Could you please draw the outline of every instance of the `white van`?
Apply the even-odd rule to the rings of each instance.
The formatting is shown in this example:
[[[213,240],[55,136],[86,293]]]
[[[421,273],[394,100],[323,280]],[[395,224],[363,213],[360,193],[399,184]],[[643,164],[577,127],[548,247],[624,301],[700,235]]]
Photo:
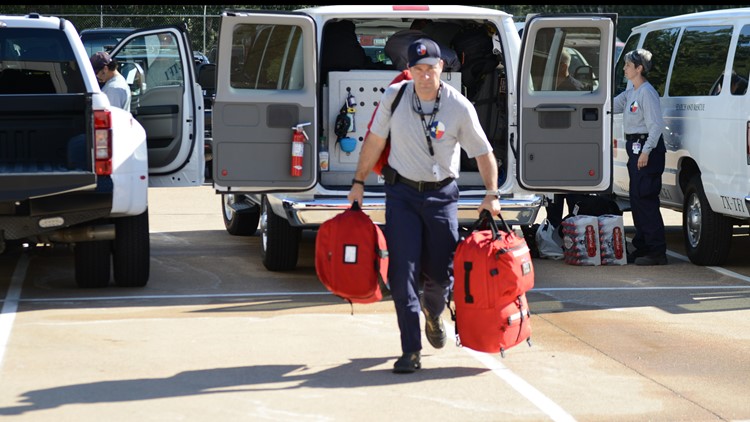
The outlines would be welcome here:
[[[324,6],[290,12],[268,11],[229,11],[222,13],[217,56],[217,84],[213,110],[213,186],[223,199],[225,227],[233,235],[253,234],[260,223],[263,264],[271,271],[288,270],[296,267],[301,229],[313,229],[350,206],[347,197],[369,120],[385,88],[399,72],[381,53],[368,55],[359,49],[384,46],[390,36],[409,27],[415,19],[430,19],[424,31],[444,46],[456,48],[456,39],[469,33],[478,34],[472,41],[483,47],[459,69],[446,69],[443,81],[460,89],[474,103],[485,132],[492,143],[500,170],[499,188],[504,219],[510,224],[531,225],[544,201],[536,192],[555,191],[598,192],[611,191],[611,72],[598,75],[584,72],[589,87],[587,91],[556,91],[556,76],[561,50],[585,43],[594,54],[586,60],[596,69],[612,69],[616,16],[604,14],[526,18],[527,48],[523,48],[511,14],[484,7],[379,5],[375,6]],[[458,213],[461,224],[473,224],[486,189],[472,160],[464,159],[458,183],[461,190]],[[373,173],[366,181],[363,209],[376,223],[384,223],[385,198],[382,179]],[[305,133],[301,176],[290,173],[294,127],[302,127]],[[336,120],[340,113],[349,114],[353,123],[344,128],[345,136],[336,136]],[[471,65],[473,59],[490,63],[489,67]]]
[[[666,167],[662,179],[661,206],[682,212],[685,247],[691,262],[700,265],[721,265],[728,256],[734,226],[750,224],[750,96],[747,91],[747,81],[750,74],[750,8],[695,13],[657,20],[635,27],[626,42],[624,52],[643,47],[651,52],[653,67],[646,77],[660,94],[665,123]],[[628,192],[627,156],[621,114],[614,116],[614,193],[627,198]],[[615,65],[615,95],[625,90],[629,82],[623,75],[623,56]]]

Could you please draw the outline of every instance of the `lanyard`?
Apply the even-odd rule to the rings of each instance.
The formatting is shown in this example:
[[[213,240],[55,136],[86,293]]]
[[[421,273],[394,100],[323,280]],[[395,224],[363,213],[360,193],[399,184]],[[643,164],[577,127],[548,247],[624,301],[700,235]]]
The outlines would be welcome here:
[[[425,115],[422,109],[421,102],[416,92],[416,88],[415,87],[414,95],[416,108],[421,120],[422,125],[429,151],[430,155],[434,157],[434,152],[431,138],[430,133],[430,129],[434,123],[435,117],[439,109],[442,87],[442,82],[441,80],[438,90],[433,109],[430,118],[429,125],[425,120],[424,115]]]

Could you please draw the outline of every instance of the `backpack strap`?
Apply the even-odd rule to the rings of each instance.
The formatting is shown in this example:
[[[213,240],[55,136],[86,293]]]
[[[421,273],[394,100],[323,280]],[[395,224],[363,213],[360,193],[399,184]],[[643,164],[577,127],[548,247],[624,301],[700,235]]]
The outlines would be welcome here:
[[[405,89],[408,84],[409,83],[404,83],[399,90],[397,95],[391,105],[391,114],[395,111],[398,106],[405,91]]]

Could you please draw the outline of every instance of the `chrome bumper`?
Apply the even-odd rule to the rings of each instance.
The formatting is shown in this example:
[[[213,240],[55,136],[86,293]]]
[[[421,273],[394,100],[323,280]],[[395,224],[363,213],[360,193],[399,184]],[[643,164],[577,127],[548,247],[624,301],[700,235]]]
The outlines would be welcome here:
[[[316,227],[338,214],[349,208],[350,204],[346,198],[324,198],[309,200],[292,200],[285,197],[282,201],[282,206],[289,222],[292,226],[303,227]],[[530,198],[504,198],[500,200],[503,218],[509,225],[532,225],[536,219],[537,214],[542,204],[542,197],[534,196]],[[463,197],[459,200],[458,209],[458,217],[460,225],[469,225],[475,222],[479,215],[477,210],[484,197]],[[362,207],[363,211],[377,224],[385,224],[385,203],[384,198],[365,198]]]

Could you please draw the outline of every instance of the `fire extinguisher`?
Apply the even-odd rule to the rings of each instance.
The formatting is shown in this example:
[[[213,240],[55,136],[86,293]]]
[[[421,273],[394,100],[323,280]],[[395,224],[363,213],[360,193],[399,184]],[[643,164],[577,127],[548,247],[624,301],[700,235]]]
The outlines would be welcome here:
[[[303,165],[304,144],[308,137],[304,130],[304,126],[312,124],[308,122],[306,123],[301,123],[291,128],[295,132],[293,132],[291,156],[291,176],[302,176]]]

